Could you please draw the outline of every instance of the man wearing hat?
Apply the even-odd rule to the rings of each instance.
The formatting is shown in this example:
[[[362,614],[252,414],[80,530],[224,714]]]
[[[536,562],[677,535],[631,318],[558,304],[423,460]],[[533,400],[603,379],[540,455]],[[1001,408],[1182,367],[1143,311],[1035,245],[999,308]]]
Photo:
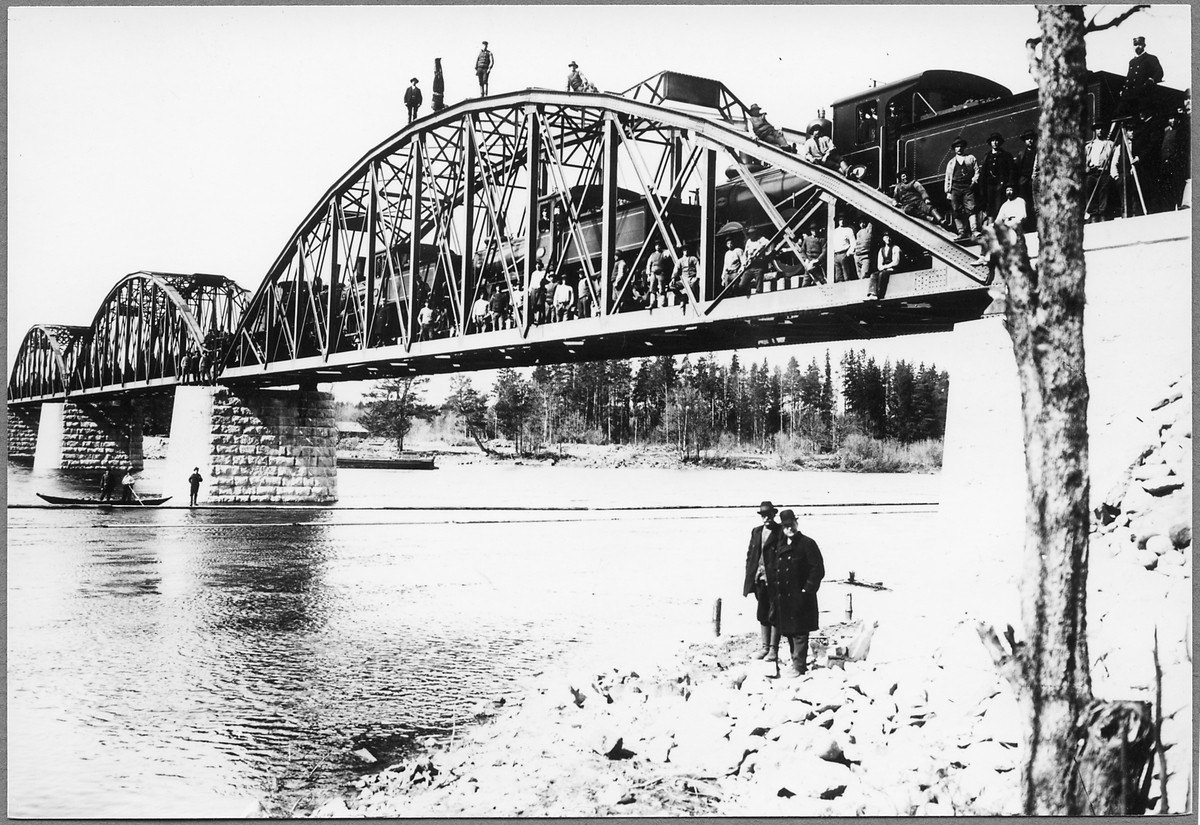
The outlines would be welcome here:
[[[809,634],[819,628],[819,610],[817,595],[824,573],[823,559],[817,543],[811,538],[800,533],[795,514],[788,508],[779,513],[782,536],[768,556],[766,575],[776,615],[776,622],[772,632],[787,638],[791,654],[791,666],[784,675],[793,678],[806,674]]]
[[[582,73],[578,71],[578,64],[572,60],[568,65],[570,70],[567,77],[566,86],[567,91],[572,92],[581,92],[585,91],[585,85],[586,81]]]
[[[490,73],[494,65],[494,55],[488,48],[488,41],[482,41],[482,48],[477,57],[475,69],[480,88],[480,93],[481,97],[486,97],[488,92],[488,84]]]
[[[772,602],[768,567],[774,565],[774,555],[782,538],[781,526],[773,520],[777,510],[771,501],[762,501],[758,510],[762,523],[751,531],[746,564],[743,595],[755,594],[758,605],[756,615],[760,625],[762,649],[754,658],[775,662],[778,658],[780,631]]]
[[[1021,136],[1024,144],[1015,157],[1017,182],[1017,195],[1025,201],[1029,212],[1029,219],[1025,227],[1026,231],[1031,231],[1036,228],[1034,196],[1033,187],[1037,165],[1036,132],[1032,129],[1024,132]]]
[[[1135,56],[1130,60],[1126,78],[1121,90],[1118,104],[1114,113],[1114,121],[1142,114],[1150,108],[1157,84],[1163,80],[1164,74],[1158,58],[1146,51],[1146,42],[1143,36],[1133,37]]]
[[[1004,199],[1005,187],[1016,182],[1016,163],[1012,155],[1003,149],[1004,137],[998,132],[993,132],[989,137],[990,150],[981,163],[980,172],[980,180],[983,199],[983,207],[990,220],[994,219]]]
[[[1109,195],[1111,188],[1111,178],[1116,176],[1117,168],[1114,162],[1114,143],[1105,136],[1103,122],[1098,121],[1093,123],[1093,138],[1085,144],[1085,219],[1089,222],[1107,220],[1109,215]]]
[[[418,110],[422,104],[423,100],[422,92],[418,87],[418,78],[414,77],[410,81],[410,86],[405,92],[404,97],[404,101],[408,114],[408,123],[412,123],[416,119]]]
[[[780,131],[766,120],[767,112],[761,109],[758,104],[753,104],[748,111],[748,118],[751,131],[761,141],[775,145],[790,151],[795,151],[791,145]]]
[[[959,230],[958,240],[965,240],[978,232],[978,220],[974,190],[975,185],[979,182],[980,172],[978,163],[974,155],[966,153],[967,141],[959,136],[951,143],[954,154],[947,165],[944,182],[944,190],[951,204],[952,215]]]

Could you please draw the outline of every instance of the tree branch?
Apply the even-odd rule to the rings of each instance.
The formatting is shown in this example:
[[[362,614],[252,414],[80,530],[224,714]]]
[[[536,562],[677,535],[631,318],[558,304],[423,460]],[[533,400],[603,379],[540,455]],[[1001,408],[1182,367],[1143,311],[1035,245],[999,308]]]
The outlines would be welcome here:
[[[1127,19],[1133,15],[1150,7],[1148,3],[1134,6],[1122,13],[1112,20],[1101,24],[1097,24],[1095,16],[1088,22],[1084,31],[1084,35],[1118,26]]]

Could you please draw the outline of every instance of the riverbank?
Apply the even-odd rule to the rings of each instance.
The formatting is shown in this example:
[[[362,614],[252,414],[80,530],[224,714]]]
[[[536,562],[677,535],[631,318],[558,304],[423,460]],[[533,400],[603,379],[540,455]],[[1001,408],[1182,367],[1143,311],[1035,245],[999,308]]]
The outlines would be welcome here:
[[[653,468],[668,469],[691,468],[719,469],[818,470],[866,472],[937,472],[941,463],[941,442],[906,447],[860,438],[852,440],[839,453],[809,453],[789,448],[785,443],[778,451],[724,447],[685,457],[678,449],[659,444],[605,445],[575,443],[558,445],[532,453],[517,454],[509,442],[495,441],[489,444],[490,453],[485,453],[475,445],[455,445],[440,441],[413,440],[406,445],[405,454],[434,458],[439,466],[480,464],[559,465],[593,468]],[[378,438],[346,440],[338,451],[339,458],[362,459],[395,457],[394,443]]]

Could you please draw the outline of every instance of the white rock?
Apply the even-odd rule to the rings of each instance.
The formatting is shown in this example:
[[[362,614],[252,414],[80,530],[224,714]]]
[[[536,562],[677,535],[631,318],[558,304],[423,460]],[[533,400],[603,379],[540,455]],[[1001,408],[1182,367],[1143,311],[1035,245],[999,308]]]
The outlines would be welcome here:
[[[1145,547],[1156,555],[1161,557],[1166,553],[1174,549],[1170,539],[1165,535],[1158,534],[1150,537],[1147,541]]]
[[[992,740],[1008,744],[1017,744],[1020,740],[1020,732],[1023,724],[1019,704],[1009,689],[1005,688],[981,705],[982,715],[973,727],[972,736],[978,740]]]
[[[760,780],[766,783],[769,789],[773,784],[779,788],[785,788],[798,796],[806,796],[812,798],[819,798],[845,788],[850,784],[852,778],[850,769],[843,764],[821,760],[815,756],[798,754],[777,762],[763,770]],[[760,766],[764,765],[760,758]]]
[[[706,682],[693,688],[687,702],[694,710],[718,717],[726,716],[732,700],[736,695],[736,691],[717,682]]]
[[[965,765],[987,769],[998,772],[1012,771],[1016,766],[1017,749],[1004,746],[997,741],[988,740],[973,743],[965,748],[958,749],[954,758]]]

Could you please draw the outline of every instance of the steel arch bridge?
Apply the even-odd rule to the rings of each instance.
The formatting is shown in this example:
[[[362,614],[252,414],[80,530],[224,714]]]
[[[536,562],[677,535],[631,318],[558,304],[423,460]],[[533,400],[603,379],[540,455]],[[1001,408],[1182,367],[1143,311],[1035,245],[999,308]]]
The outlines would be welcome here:
[[[264,385],[384,377],[604,358],[881,336],[949,329],[956,322],[979,317],[989,303],[987,269],[940,228],[900,213],[882,194],[753,137],[735,118],[742,105],[719,85],[706,102],[672,100],[662,83],[643,82],[625,95],[532,89],[466,101],[418,120],[367,153],[323,195],[285,245],[250,302],[224,364],[221,381]],[[818,221],[833,230],[835,210],[853,212],[889,229],[927,262],[894,279],[887,301],[865,303],[862,282],[783,291],[770,282],[761,293],[737,298],[721,282],[717,231],[731,220],[760,225],[780,260],[798,261],[800,226]],[[657,240],[678,265],[681,243],[697,249],[702,270],[680,306],[627,311],[633,271],[643,270]],[[592,310],[588,316],[547,324],[534,305],[537,262],[551,275],[566,275]],[[496,288],[511,301],[510,317],[493,327],[476,322],[477,307]],[[718,162],[728,162],[727,180],[718,179]],[[426,304],[435,320],[422,324]]]
[[[89,327],[35,325],[21,342],[8,385],[8,403],[15,404],[70,399],[87,399],[172,387],[183,379],[189,355],[198,359],[210,333],[232,333],[240,320],[248,292],[224,276],[201,274],[190,275],[141,271],[125,276],[113,287],[101,303]]]

